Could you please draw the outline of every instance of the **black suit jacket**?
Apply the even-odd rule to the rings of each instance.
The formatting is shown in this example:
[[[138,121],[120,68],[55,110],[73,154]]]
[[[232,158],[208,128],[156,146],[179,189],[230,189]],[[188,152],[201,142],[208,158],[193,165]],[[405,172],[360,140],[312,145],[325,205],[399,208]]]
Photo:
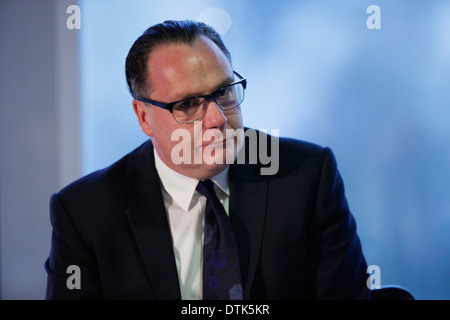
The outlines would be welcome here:
[[[246,299],[364,299],[370,296],[366,284],[366,263],[356,231],[356,225],[347,205],[343,183],[337,168],[335,159],[330,149],[291,139],[279,139],[279,171],[274,175],[260,175],[261,164],[234,164],[230,166],[230,193],[229,214],[237,239]],[[71,184],[52,196],[50,214],[53,229],[51,253],[44,266],[48,274],[47,299],[181,299],[168,219],[165,210],[159,179],[154,163],[153,146],[149,140],[108,168],[92,173]],[[81,289],[68,289],[66,281],[71,274],[66,272],[69,265],[79,266],[81,273]]]

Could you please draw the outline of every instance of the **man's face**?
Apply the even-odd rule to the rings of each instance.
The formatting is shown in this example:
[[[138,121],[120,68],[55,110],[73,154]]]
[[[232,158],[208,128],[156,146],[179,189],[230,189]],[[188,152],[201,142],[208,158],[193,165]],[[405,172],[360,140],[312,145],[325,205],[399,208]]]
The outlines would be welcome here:
[[[226,129],[242,129],[242,115],[239,107],[223,112],[213,100],[208,102],[205,115],[199,123],[177,123],[170,111],[133,99],[133,105],[143,131],[151,137],[156,151],[165,164],[181,174],[199,179],[207,179],[223,171],[227,165],[226,156],[226,143],[212,140],[204,141],[199,134],[199,128],[204,133],[208,130],[214,130],[218,137],[226,138]],[[208,37],[200,36],[193,45],[179,44],[166,44],[157,46],[148,57],[147,74],[147,81],[150,85],[151,89],[146,98],[167,103],[195,96],[208,94],[234,81],[233,70],[231,64],[219,48]],[[173,152],[174,148],[180,149],[181,143],[189,144],[190,153],[191,163],[174,164],[173,159]],[[172,133],[178,129],[182,129],[190,133],[190,139],[182,142],[177,140],[172,141]],[[221,157],[223,161],[209,161],[210,165],[205,162],[207,156]],[[194,152],[201,152],[201,163],[194,163]],[[232,148],[235,155],[237,147],[236,142],[228,144],[228,148]],[[220,149],[224,152],[208,152]],[[194,126],[196,130],[196,136],[194,136]]]

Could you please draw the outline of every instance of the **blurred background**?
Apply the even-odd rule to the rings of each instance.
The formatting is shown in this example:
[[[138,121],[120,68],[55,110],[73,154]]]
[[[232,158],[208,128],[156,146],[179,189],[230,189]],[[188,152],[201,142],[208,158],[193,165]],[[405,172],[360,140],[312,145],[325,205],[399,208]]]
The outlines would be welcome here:
[[[419,299],[450,299],[450,147],[450,1],[388,0],[354,0],[338,1],[316,0],[190,0],[109,0],[40,0],[36,1],[0,0],[0,241],[0,299],[41,299],[45,297],[46,278],[44,263],[49,253],[51,232],[48,208],[50,195],[80,176],[111,164],[147,139],[140,129],[132,109],[124,75],[124,61],[129,49],[137,37],[148,27],[167,19],[194,19],[209,23],[220,32],[233,57],[234,68],[249,80],[242,111],[246,126],[265,130],[279,129],[279,136],[288,136],[332,147],[345,183],[347,198],[358,225],[358,230],[368,264],[380,266],[381,285],[396,284],[406,287]],[[80,8],[80,29],[70,29],[74,11],[66,11],[71,4]],[[376,4],[380,10],[378,17],[366,8]],[[373,23],[378,23],[381,29],[372,29]]]

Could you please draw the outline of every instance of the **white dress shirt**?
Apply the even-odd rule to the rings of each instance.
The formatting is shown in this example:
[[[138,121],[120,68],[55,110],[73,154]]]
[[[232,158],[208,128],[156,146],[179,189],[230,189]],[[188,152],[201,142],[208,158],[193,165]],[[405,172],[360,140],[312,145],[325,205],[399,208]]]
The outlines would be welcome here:
[[[204,215],[206,203],[206,198],[195,190],[199,180],[179,174],[167,166],[160,158],[155,150],[154,152],[156,169],[160,178],[163,197],[172,235],[173,247],[180,284],[181,296],[183,300],[195,300],[202,299],[202,262]],[[228,214],[229,183],[228,185],[228,167],[224,171],[211,179],[215,184],[215,191]]]

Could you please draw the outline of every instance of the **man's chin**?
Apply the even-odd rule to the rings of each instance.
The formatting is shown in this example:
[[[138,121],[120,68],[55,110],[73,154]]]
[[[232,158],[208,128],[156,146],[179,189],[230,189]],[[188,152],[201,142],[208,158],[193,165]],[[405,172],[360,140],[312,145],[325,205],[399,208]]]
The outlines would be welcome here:
[[[193,177],[200,180],[210,179],[212,177],[219,174],[229,166],[230,165],[224,162],[222,163],[218,163],[214,162],[209,164],[208,163],[198,164],[187,165],[183,168],[187,173],[186,175]]]
[[[199,180],[202,180],[209,179],[219,174],[225,170],[229,165],[230,164],[216,164],[212,165],[206,165],[202,173],[199,177],[200,177]]]

